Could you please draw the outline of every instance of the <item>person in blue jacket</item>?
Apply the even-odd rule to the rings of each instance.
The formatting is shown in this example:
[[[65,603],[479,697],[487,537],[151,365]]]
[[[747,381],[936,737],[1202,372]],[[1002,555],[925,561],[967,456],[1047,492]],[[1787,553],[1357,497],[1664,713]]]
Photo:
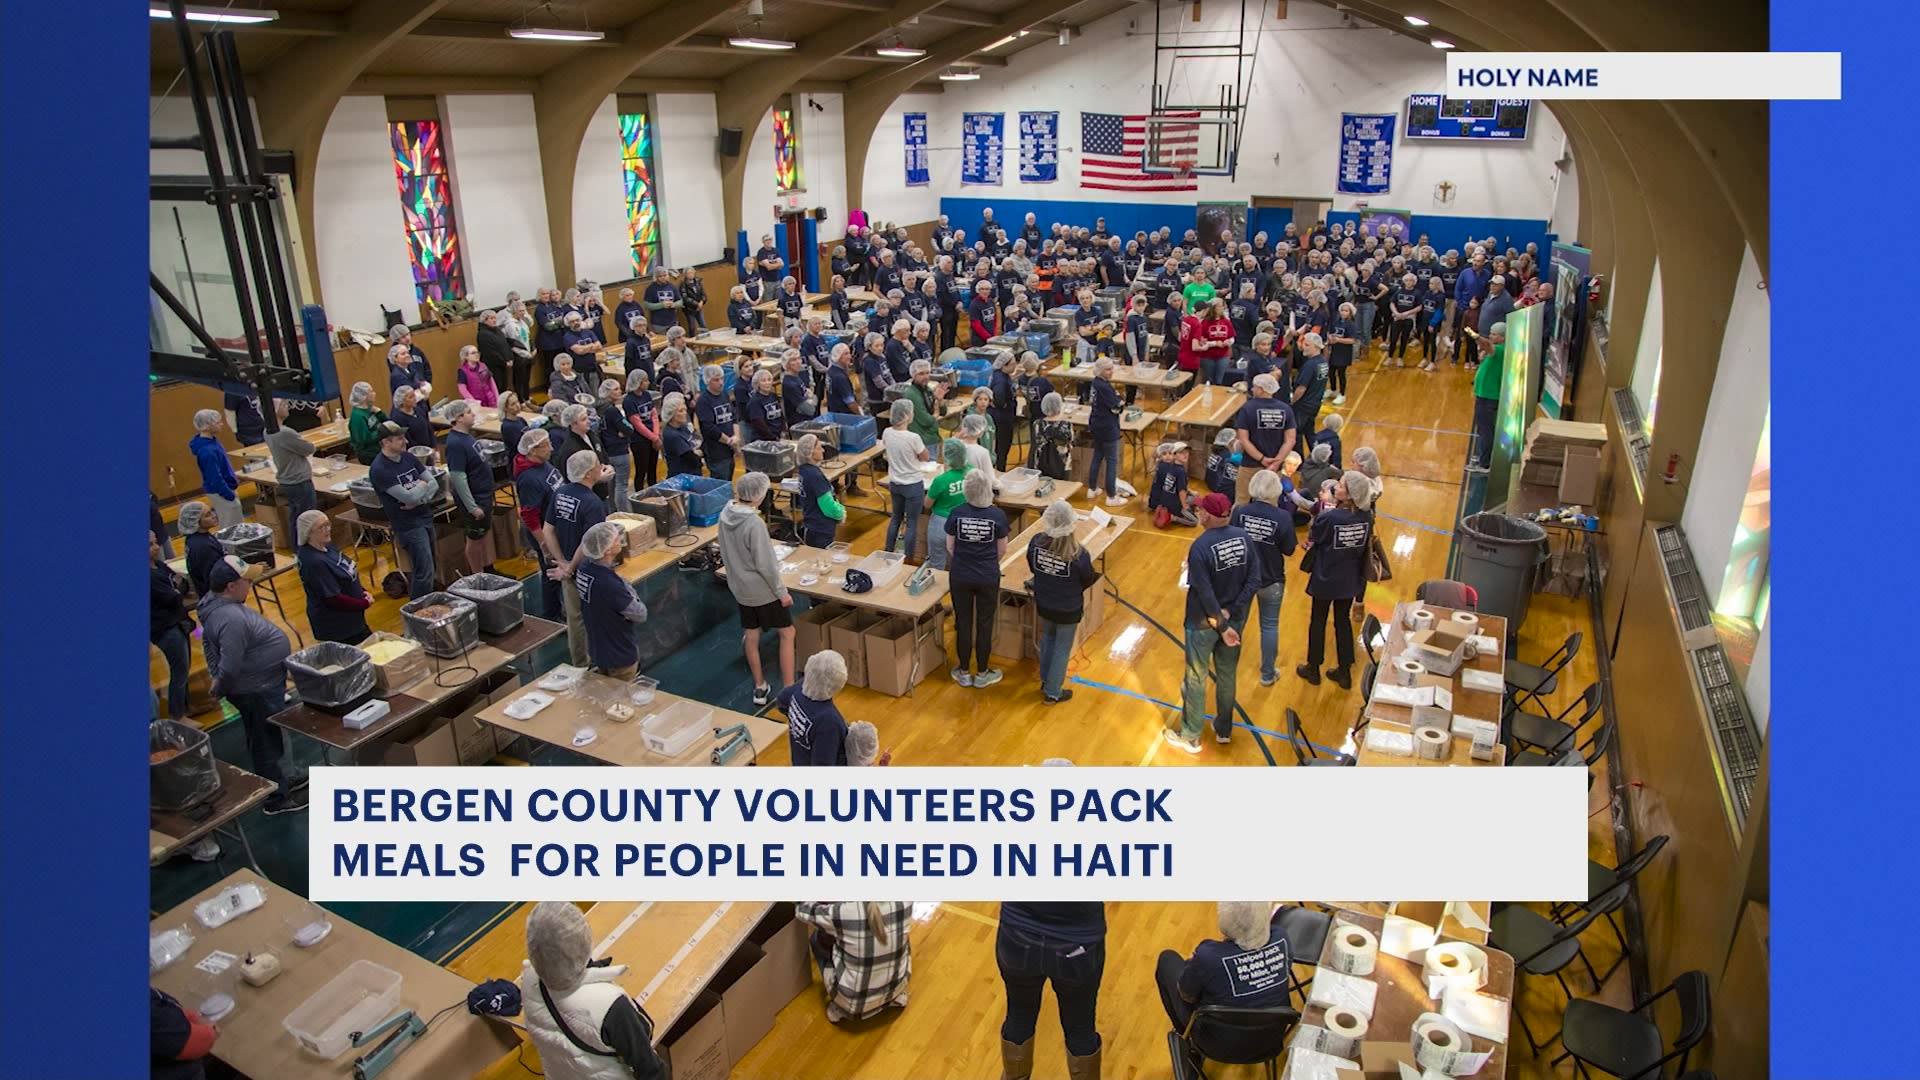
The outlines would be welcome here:
[[[1336,468],[1343,468],[1341,431],[1344,426],[1344,419],[1339,413],[1331,413],[1320,421],[1321,429],[1313,433],[1310,445],[1317,446],[1326,443],[1330,448],[1330,464]]]
[[[1029,543],[1026,560],[1032,575],[1026,586],[1034,598],[1038,627],[1038,660],[1043,704],[1051,705],[1070,699],[1074,692],[1063,685],[1076,634],[1083,617],[1086,591],[1100,579],[1089,555],[1076,538],[1077,516],[1065,500],[1055,500],[1042,512],[1040,524],[1043,535]]]
[[[846,686],[848,673],[846,661],[840,653],[830,649],[817,652],[807,660],[801,681],[780,691],[773,703],[788,718],[790,766],[844,766],[849,764],[846,743],[848,724],[832,699]]]
[[[1156,465],[1148,497],[1148,505],[1156,528],[1165,528],[1172,523],[1190,527],[1198,522],[1191,508],[1191,497],[1189,489],[1189,448],[1185,442],[1174,440],[1160,443],[1156,450]]]
[[[222,528],[237,524],[244,518],[237,494],[237,478],[223,445],[218,441],[218,433],[223,423],[222,415],[214,409],[201,409],[194,414],[193,422],[196,433],[188,444],[201,474],[202,490],[214,508]]]
[[[802,514],[802,534],[805,545],[824,549],[834,543],[838,524],[846,518],[846,509],[835,497],[832,485],[820,467],[824,457],[824,450],[817,435],[808,432],[800,437],[796,445]]]
[[[701,438],[701,451],[711,477],[731,480],[734,472],[734,450],[743,443],[738,428],[739,411],[736,403],[724,393],[724,371],[716,365],[708,365],[700,369],[705,390],[695,400],[693,408]]]
[[[830,351],[830,361],[825,384],[825,412],[846,415],[859,415],[862,411],[859,404],[859,397],[851,372],[853,360],[852,351],[848,344],[843,341],[834,343]]]
[[[1103,357],[1095,363],[1089,396],[1089,435],[1092,443],[1087,484],[1089,500],[1104,490],[1107,506],[1123,506],[1127,500],[1118,494],[1118,470],[1122,451],[1120,417],[1125,405],[1110,380],[1116,364],[1111,357]],[[1102,465],[1106,474],[1102,483]]]
[[[1284,592],[1286,558],[1292,555],[1296,546],[1296,536],[1290,508],[1280,505],[1287,483],[1279,473],[1262,469],[1252,475],[1247,488],[1248,501],[1233,508],[1229,523],[1247,532],[1260,559],[1255,595],[1258,605],[1261,646],[1260,685],[1271,686],[1278,680],[1276,665],[1279,632],[1279,618]]]
[[[332,542],[331,521],[324,512],[316,509],[303,512],[295,523],[297,569],[307,600],[307,615],[315,640],[357,645],[372,633],[363,614],[373,602],[360,581],[357,564]]]
[[[648,610],[615,568],[624,550],[627,530],[617,522],[601,521],[589,526],[580,538],[580,557],[571,581],[562,584],[576,592],[588,657],[595,670],[621,683],[631,682],[638,673],[639,646],[634,634],[634,625],[646,621]]]
[[[755,310],[753,303],[748,300],[745,289],[739,285],[735,285],[730,291],[726,312],[730,327],[737,333],[751,333],[758,321],[758,314]]]
[[[1306,661],[1296,667],[1296,674],[1311,684],[1318,685],[1325,656],[1325,625],[1331,613],[1336,635],[1337,666],[1326,670],[1326,677],[1344,689],[1351,687],[1350,669],[1355,661],[1353,634],[1350,609],[1353,602],[1364,597],[1366,582],[1366,562],[1373,536],[1372,483],[1364,473],[1349,470],[1333,487],[1335,504],[1313,517],[1305,547],[1311,562],[1306,590],[1312,600]]]
[[[1234,716],[1241,633],[1258,584],[1260,556],[1246,530],[1230,524],[1232,502],[1224,495],[1209,493],[1195,505],[1204,532],[1190,546],[1187,561],[1188,588],[1185,618],[1186,665],[1182,691],[1181,726],[1162,731],[1166,742],[1193,755],[1200,752],[1206,677],[1211,667],[1215,684],[1214,734],[1216,743],[1228,744]]]
[[[182,538],[189,583],[198,598],[208,595],[210,571],[225,555],[224,547],[212,532],[219,524],[206,503],[198,501],[190,501],[181,505],[178,516],[179,531]]]

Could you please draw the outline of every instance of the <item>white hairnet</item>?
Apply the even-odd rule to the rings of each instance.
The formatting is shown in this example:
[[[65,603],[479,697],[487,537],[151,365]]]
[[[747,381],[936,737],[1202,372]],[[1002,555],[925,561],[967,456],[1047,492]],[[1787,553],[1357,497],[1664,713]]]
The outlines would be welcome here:
[[[473,410],[471,403],[465,399],[456,399],[447,404],[444,411],[445,420],[450,424]]]
[[[598,467],[600,463],[596,453],[590,450],[583,450],[574,453],[567,461],[567,478],[570,482],[581,483],[586,476]]]
[[[850,766],[871,766],[877,759],[879,751],[879,739],[877,729],[871,722],[857,721],[849,725],[844,737],[844,744]],[[827,655],[821,653],[815,656]]]
[[[968,472],[963,479],[962,488],[966,502],[972,507],[983,508],[992,505],[993,497],[993,478],[979,468]]]
[[[1331,461],[1332,447],[1330,443],[1323,442],[1314,444],[1309,453],[1312,461],[1323,463]]]
[[[180,507],[178,518],[179,529],[183,536],[199,532],[208,518],[211,510],[206,503],[198,501],[190,501]]]
[[[530,963],[541,982],[552,991],[569,991],[579,986],[591,958],[592,938],[585,916],[578,907],[568,902],[543,901],[535,904],[527,920],[527,946]]]
[[[222,418],[219,411],[211,409],[201,409],[194,414],[192,423],[196,431],[209,430],[220,422]]]
[[[1051,537],[1060,537],[1072,534],[1077,524],[1077,516],[1069,504],[1064,500],[1053,500],[1042,513],[1040,523],[1045,534]]]
[[[295,524],[295,530],[296,543],[303,545],[308,543],[311,530],[314,526],[328,521],[327,515],[318,509],[303,511],[298,517]]]
[[[889,413],[889,418],[891,426],[905,426],[913,420],[914,411],[912,403],[904,399],[897,399],[892,403]]]
[[[626,386],[629,391],[638,391],[648,386],[649,378],[645,369],[637,367],[632,371],[628,373]]]
[[[819,437],[812,433],[805,433],[796,442],[797,458],[802,463],[810,463],[813,456],[819,445]]]
[[[563,427],[570,428],[581,419],[588,417],[591,413],[586,406],[578,404],[570,404],[565,406],[561,414],[560,421]]]
[[[582,547],[589,558],[602,559],[616,549],[624,532],[624,527],[612,521],[602,521],[592,526],[584,533],[580,542]]]
[[[1356,470],[1347,470],[1342,477],[1342,482],[1346,488],[1350,499],[1358,509],[1367,509],[1371,506],[1373,495],[1372,481],[1363,473]]]
[[[1281,479],[1277,473],[1266,469],[1259,469],[1253,473],[1248,485],[1248,496],[1254,500],[1270,503],[1277,503],[1282,490]]]
[[[1255,389],[1263,390],[1270,395],[1278,392],[1279,386],[1278,381],[1272,374],[1263,372],[1254,378],[1252,385]]]
[[[550,440],[550,436],[543,428],[531,428],[524,432],[519,441],[517,452],[523,456],[530,456],[532,451]]]
[[[825,701],[834,697],[845,687],[848,677],[847,661],[838,651],[827,649],[816,653],[807,660],[804,671],[801,693],[808,698],[817,701]]]
[[[769,477],[763,472],[752,471],[746,473],[734,482],[734,496],[736,501],[748,506],[758,506],[764,499],[770,487]]]
[[[365,382],[356,382],[349,391],[349,406],[360,408],[371,408],[373,404],[373,393],[371,385]]]
[[[960,426],[960,431],[963,436],[979,437],[984,434],[987,428],[987,417],[977,414],[968,414],[963,417]]]
[[[1064,406],[1063,398],[1056,392],[1050,392],[1043,397],[1041,404],[1041,410],[1044,417],[1055,417],[1062,413]]]

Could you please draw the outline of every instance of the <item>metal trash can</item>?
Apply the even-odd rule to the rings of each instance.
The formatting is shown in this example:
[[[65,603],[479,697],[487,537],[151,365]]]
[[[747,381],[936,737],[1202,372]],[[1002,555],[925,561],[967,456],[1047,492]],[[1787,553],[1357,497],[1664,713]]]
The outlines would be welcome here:
[[[1480,612],[1504,617],[1508,620],[1508,638],[1516,639],[1527,612],[1538,568],[1548,555],[1547,533],[1539,524],[1517,517],[1487,511],[1469,515],[1461,521],[1460,559],[1455,578],[1474,588],[1478,594]]]

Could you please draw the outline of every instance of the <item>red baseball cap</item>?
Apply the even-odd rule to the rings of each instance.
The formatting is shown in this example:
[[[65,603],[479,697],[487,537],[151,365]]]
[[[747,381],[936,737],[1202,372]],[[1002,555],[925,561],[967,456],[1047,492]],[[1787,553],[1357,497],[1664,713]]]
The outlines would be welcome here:
[[[1210,516],[1223,519],[1230,516],[1232,505],[1230,499],[1224,494],[1217,492],[1213,492],[1202,497],[1197,504],[1199,509]]]

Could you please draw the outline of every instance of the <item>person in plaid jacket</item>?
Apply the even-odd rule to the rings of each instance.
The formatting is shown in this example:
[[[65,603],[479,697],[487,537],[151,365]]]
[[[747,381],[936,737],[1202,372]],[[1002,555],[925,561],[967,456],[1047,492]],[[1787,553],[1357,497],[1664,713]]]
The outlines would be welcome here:
[[[809,939],[814,957],[821,967],[828,996],[828,1019],[836,1022],[847,1019],[865,1019],[890,1007],[907,1005],[911,962],[909,933],[912,905],[902,902],[802,902],[796,906],[796,916],[814,927]]]

